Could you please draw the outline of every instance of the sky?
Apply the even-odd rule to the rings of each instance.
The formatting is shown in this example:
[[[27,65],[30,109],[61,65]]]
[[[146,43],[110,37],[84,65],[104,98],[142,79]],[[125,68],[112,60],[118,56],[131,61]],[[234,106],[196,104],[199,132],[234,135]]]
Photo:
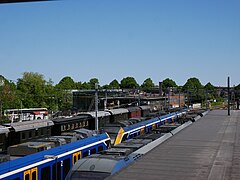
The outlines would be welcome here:
[[[228,75],[231,80],[231,86],[240,84],[240,0],[100,0],[62,0],[60,1],[4,4],[0,4],[0,74],[6,78],[15,81],[22,76],[23,72],[37,72],[44,75],[46,80],[52,79],[55,85],[65,76],[71,76],[75,82],[83,82],[88,81],[92,78],[98,78],[101,85],[108,84],[115,79],[119,81],[128,76],[134,77],[138,83],[142,84],[145,79],[151,78],[155,84],[167,78],[174,80],[179,85],[184,85],[189,78],[194,77],[198,78],[203,85],[209,82],[216,86],[226,86]]]

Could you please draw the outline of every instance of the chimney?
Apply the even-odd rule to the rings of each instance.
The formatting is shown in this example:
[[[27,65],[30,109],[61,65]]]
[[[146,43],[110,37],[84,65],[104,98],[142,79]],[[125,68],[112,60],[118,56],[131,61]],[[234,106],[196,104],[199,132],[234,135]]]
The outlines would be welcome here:
[[[161,98],[163,94],[162,91],[163,93],[162,88],[162,82],[159,82],[159,96],[161,96]]]

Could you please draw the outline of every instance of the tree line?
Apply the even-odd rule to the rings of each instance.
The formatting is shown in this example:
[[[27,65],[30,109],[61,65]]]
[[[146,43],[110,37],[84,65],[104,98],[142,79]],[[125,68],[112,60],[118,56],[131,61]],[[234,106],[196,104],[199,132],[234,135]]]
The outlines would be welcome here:
[[[79,90],[84,90],[95,89],[95,83],[99,84],[99,80],[97,78],[93,78],[86,82],[76,82],[69,76],[63,77],[55,86],[52,80],[45,80],[44,75],[34,72],[24,72],[21,78],[17,79],[16,82],[6,79],[4,76],[0,75],[0,101],[1,111],[5,109],[14,108],[22,108],[45,107],[53,111],[62,110],[71,108],[72,104],[72,97],[69,91],[74,89]],[[174,80],[167,78],[162,81],[162,87],[164,94],[169,93],[169,91],[174,91],[184,93],[190,98],[192,102],[202,101],[206,99],[206,95],[208,99],[219,98],[223,98],[223,95],[216,94],[216,88],[210,82],[203,86],[197,77],[193,77],[188,79],[186,83],[182,86],[178,86]],[[119,82],[115,79],[108,84],[97,87],[100,89],[129,89],[150,90],[154,88],[158,88],[158,85],[154,84],[151,78],[147,78],[141,85],[138,84],[134,77],[125,77]],[[240,84],[234,88],[239,91],[240,89]],[[237,93],[235,98],[239,98],[239,94]]]

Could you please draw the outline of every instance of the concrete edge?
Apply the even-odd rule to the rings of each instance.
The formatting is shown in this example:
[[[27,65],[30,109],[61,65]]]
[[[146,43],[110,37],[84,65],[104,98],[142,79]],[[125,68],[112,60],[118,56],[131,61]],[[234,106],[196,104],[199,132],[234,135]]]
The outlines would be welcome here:
[[[157,146],[159,145],[168,139],[172,136],[174,136],[170,133],[167,133],[165,134],[159,138],[154,141],[153,141],[141,148],[134,152],[135,155],[135,153],[138,154],[143,154],[141,155],[145,154],[156,147]]]
[[[192,124],[192,121],[189,121],[185,123],[175,129],[171,131],[171,134],[175,135],[176,134],[182,130],[183,129],[187,127]]]
[[[201,115],[196,116],[194,119],[194,121],[197,121],[203,117],[208,114],[209,110],[206,111],[202,113],[201,114]]]

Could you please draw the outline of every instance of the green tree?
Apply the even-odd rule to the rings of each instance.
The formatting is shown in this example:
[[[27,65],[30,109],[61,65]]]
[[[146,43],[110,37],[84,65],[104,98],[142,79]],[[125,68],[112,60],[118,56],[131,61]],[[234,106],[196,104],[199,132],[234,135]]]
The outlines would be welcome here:
[[[195,77],[191,78],[189,78],[185,84],[184,83],[183,90],[188,93],[189,102],[190,100],[193,103],[197,103],[202,102],[205,98],[205,93],[203,89],[203,87],[199,80]]]
[[[119,82],[115,79],[109,83],[109,89],[118,89],[120,87]]]
[[[51,111],[55,111],[54,112],[58,110],[58,98],[59,90],[56,90],[53,84],[53,82],[50,78],[49,81],[46,81],[45,86],[45,92],[46,94],[45,99],[46,105],[43,106],[47,108]]]
[[[71,108],[72,106],[72,94],[71,90],[78,88],[80,88],[76,86],[80,84],[76,84],[72,78],[68,76],[65,76],[65,77],[61,79],[59,83],[55,86],[55,91],[56,97],[54,99],[57,103],[57,107],[61,110],[67,110]]]
[[[91,87],[89,83],[86,82],[82,83],[81,88],[81,89],[86,90],[92,89],[91,88]]]
[[[80,90],[81,88],[82,90],[82,82],[75,82],[75,85],[76,89]]]
[[[45,90],[46,80],[45,82],[44,77],[42,74],[31,72],[24,72],[22,78],[19,78],[17,82],[17,89],[20,95],[21,94],[20,98],[23,106],[24,107],[28,108],[37,107],[44,107],[46,103],[45,101],[46,99],[46,95],[47,95]]]
[[[204,86],[206,98],[211,100],[212,99],[216,99],[217,98],[217,94],[215,90],[215,87],[209,82]]]
[[[95,85],[96,83],[99,84],[99,80],[97,78],[93,78],[89,80],[89,83],[90,89],[95,89]]]
[[[61,89],[69,89],[67,90],[71,89],[71,90],[76,88],[76,85],[74,81],[71,77],[67,76],[63,78],[60,80],[60,82],[54,87]]]
[[[191,78],[190,77],[184,85],[183,88],[185,90],[195,89],[199,89],[203,88],[202,84],[200,83],[199,79],[198,79],[195,77]]]
[[[101,89],[110,89],[108,84],[106,84],[102,86]]]
[[[240,100],[240,84],[234,87],[235,95],[236,99]]]
[[[139,86],[135,79],[132,77],[127,77],[125,79],[124,77],[121,81],[120,86],[122,88],[138,88]]]
[[[146,78],[148,79],[144,80],[143,85],[142,83],[141,88],[146,89],[153,88],[155,86],[151,78]]]
[[[169,87],[177,87],[177,86],[176,82],[169,78],[165,78],[167,79],[163,80],[162,85],[163,89],[167,89]]]
[[[4,76],[0,75],[0,119],[2,118],[3,112],[6,109],[13,108],[17,107],[16,106],[15,102],[17,98],[16,95],[16,86],[13,82],[9,82]]]
[[[204,87],[204,89],[210,91],[214,91],[215,89],[215,88],[209,81]]]

